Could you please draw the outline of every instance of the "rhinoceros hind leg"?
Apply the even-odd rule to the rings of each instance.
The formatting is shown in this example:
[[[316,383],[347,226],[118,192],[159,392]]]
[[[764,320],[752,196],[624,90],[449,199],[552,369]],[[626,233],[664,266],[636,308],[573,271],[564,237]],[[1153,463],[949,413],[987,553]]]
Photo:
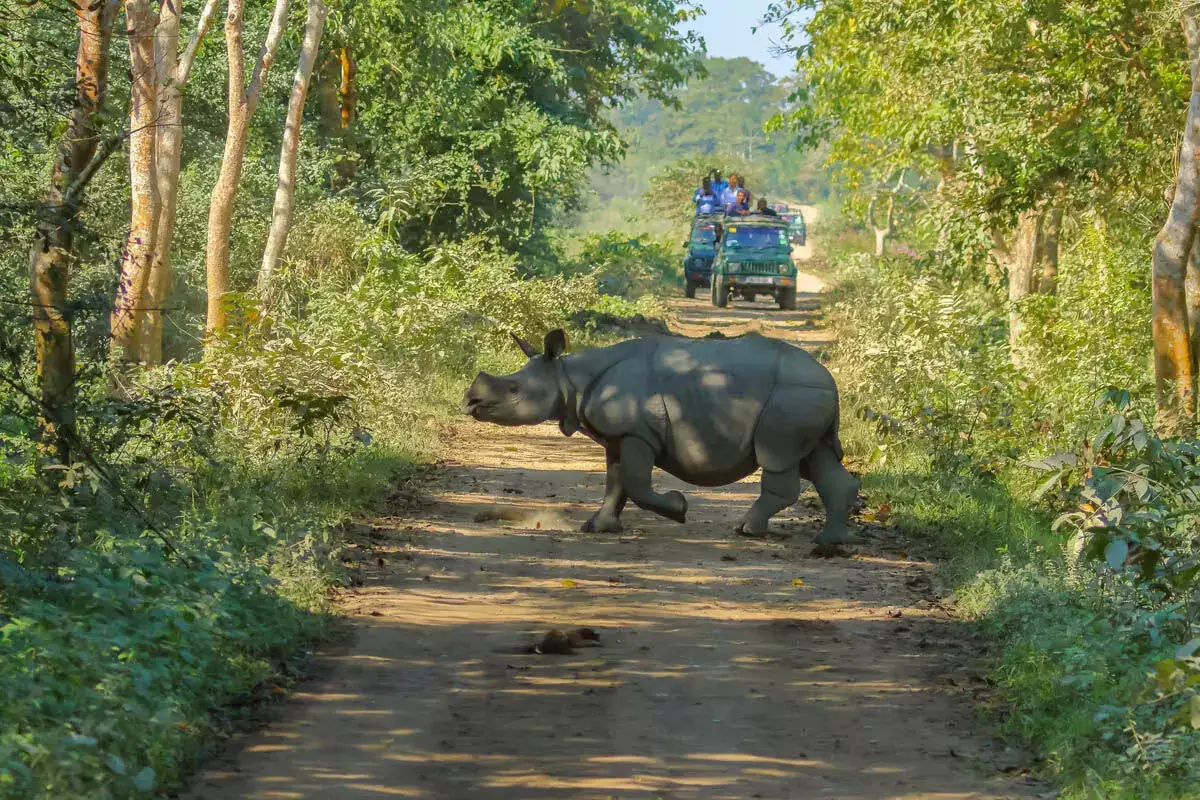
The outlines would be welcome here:
[[[683,494],[677,491],[658,493],[653,490],[651,483],[651,474],[656,460],[654,450],[647,442],[635,437],[627,436],[621,440],[619,456],[619,473],[621,486],[635,504],[644,509],[681,523],[686,521],[687,501]]]
[[[743,519],[735,529],[738,534],[750,536],[761,536],[766,534],[768,519],[796,502],[800,494],[800,477],[798,465],[789,469],[782,471],[770,471],[763,469],[760,481],[760,495],[752,505]]]
[[[849,542],[854,540],[847,527],[849,515],[858,493],[859,483],[844,467],[832,448],[823,442],[803,461],[802,472],[814,485],[824,505],[826,516],[824,527],[815,540],[820,546]]]

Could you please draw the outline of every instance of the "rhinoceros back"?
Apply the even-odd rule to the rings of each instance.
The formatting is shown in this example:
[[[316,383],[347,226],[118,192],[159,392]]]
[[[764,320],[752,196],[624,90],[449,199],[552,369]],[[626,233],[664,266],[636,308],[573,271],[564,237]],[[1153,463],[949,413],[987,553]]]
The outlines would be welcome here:
[[[602,438],[636,435],[646,438],[661,452],[659,466],[693,483],[716,485],[740,478],[756,469],[755,439],[764,420],[773,428],[766,434],[815,441],[832,431],[836,441],[836,389],[831,375],[805,351],[782,342],[758,336],[726,340],[700,340],[667,337],[643,339],[620,344],[600,377],[591,384],[583,409],[589,427]]]

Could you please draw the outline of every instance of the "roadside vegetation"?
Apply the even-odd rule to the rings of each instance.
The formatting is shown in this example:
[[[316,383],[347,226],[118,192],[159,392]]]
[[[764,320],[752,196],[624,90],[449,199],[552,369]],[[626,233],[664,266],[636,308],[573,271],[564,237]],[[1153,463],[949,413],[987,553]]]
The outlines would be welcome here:
[[[698,43],[672,27],[689,9],[657,0],[588,3],[520,2],[289,3],[234,0],[167,5],[101,0],[79,10],[66,2],[0,4],[0,519],[0,794],[4,797],[121,798],[153,795],[181,784],[206,746],[236,723],[241,710],[286,691],[305,649],[327,632],[330,591],[355,580],[343,523],[352,515],[403,501],[414,469],[434,458],[444,425],[474,371],[514,366],[511,333],[537,337],[588,312],[663,315],[657,296],[674,267],[653,244],[622,236],[568,237],[553,226],[578,203],[588,168],[617,160],[624,145],[603,110],[635,95],[668,99],[698,67]]]
[[[805,101],[769,124],[827,152],[847,198],[841,217],[821,226],[813,238],[838,283],[826,310],[835,342],[832,365],[845,397],[843,430],[850,456],[865,474],[868,514],[926,542],[943,564],[942,577],[960,612],[996,643],[989,712],[1013,741],[1032,748],[1036,773],[1064,786],[1064,798],[1195,798],[1200,774],[1200,445],[1195,435],[1196,296],[1191,288],[1197,251],[1194,119],[1198,10],[1191,3],[943,4],[846,2],[778,3],[776,12],[806,44],[798,54]]]

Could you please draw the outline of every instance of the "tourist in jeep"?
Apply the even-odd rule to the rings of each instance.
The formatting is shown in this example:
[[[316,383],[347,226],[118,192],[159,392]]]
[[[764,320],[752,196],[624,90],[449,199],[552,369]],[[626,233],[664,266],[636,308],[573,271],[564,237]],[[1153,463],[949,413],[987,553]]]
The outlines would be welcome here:
[[[769,206],[765,198],[760,198],[757,202],[755,213],[759,215],[775,217],[779,216],[775,210]]]
[[[705,177],[702,182],[702,186],[696,190],[693,199],[696,214],[710,214],[716,212],[718,205],[718,198],[712,187],[710,178]]]
[[[721,201],[724,206],[736,200],[736,193],[740,185],[740,177],[735,173],[730,173],[728,183],[721,196]]]
[[[746,190],[742,188],[738,188],[732,201],[726,204],[724,213],[728,216],[739,216],[746,215],[750,213],[748,197]]]
[[[723,195],[730,184],[723,179],[720,171],[714,169],[710,175],[712,187],[720,205],[724,204]]]

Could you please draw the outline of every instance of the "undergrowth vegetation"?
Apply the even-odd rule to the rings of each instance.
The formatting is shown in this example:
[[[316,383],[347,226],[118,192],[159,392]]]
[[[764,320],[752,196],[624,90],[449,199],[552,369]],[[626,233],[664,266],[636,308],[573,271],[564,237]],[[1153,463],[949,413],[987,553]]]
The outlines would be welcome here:
[[[47,469],[32,441],[39,409],[30,390],[26,332],[15,323],[4,328],[12,375],[0,391],[4,461],[0,463],[0,514],[7,534],[0,545],[0,795],[7,797],[130,797],[178,785],[204,745],[237,721],[221,708],[244,706],[286,688],[295,657],[326,630],[329,590],[354,580],[343,562],[342,523],[348,515],[379,507],[395,486],[436,453],[437,440],[467,381],[479,368],[512,368],[521,360],[509,334],[538,337],[585,308],[623,315],[661,312],[657,282],[672,278],[665,261],[650,275],[624,242],[603,260],[604,240],[583,243],[591,268],[566,262],[558,275],[525,278],[516,258],[483,240],[469,238],[415,254],[397,245],[384,227],[366,227],[345,213],[341,235],[327,234],[321,246],[295,235],[279,291],[267,299],[238,294],[229,298],[230,324],[204,358],[114,376],[97,367],[81,376],[77,462],[69,469]],[[339,219],[336,205],[323,204],[300,222],[319,233],[322,219]]]
[[[1160,439],[1153,430],[1153,377],[1146,359],[1150,297],[1144,271],[1149,242],[1089,219],[1061,264],[1057,294],[1030,297],[1024,310],[1031,323],[1010,352],[1007,303],[987,280],[938,252],[921,258],[842,255],[835,264],[841,280],[828,311],[837,343],[833,365],[844,395],[847,448],[866,471],[865,491],[874,507],[886,506],[897,524],[937,548],[959,609],[1001,646],[993,675],[1003,729],[1019,741],[1033,743],[1042,773],[1064,783],[1067,797],[1111,798],[1191,797],[1200,783],[1200,555],[1200,441],[1188,438]]]

